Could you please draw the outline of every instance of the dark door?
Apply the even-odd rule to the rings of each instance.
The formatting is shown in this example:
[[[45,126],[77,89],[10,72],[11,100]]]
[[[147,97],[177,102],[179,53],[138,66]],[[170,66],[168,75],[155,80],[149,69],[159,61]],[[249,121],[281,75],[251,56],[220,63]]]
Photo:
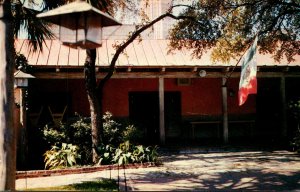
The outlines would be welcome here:
[[[133,92],[129,93],[129,108],[130,118],[131,120],[137,128],[143,131],[146,143],[157,144],[159,141],[159,97],[157,92]]]
[[[168,141],[171,141],[175,139],[177,141],[179,137],[180,139],[181,133],[181,96],[180,92],[166,92],[165,95],[165,121],[166,137]]]
[[[145,141],[152,144],[158,144],[159,142],[159,96],[158,92],[130,92],[129,95],[129,111],[131,120],[138,128],[144,132]],[[181,97],[180,92],[165,92],[165,129],[167,139],[172,138],[176,138],[180,137],[181,113]]]
[[[257,121],[256,134],[261,137],[262,141],[267,142],[273,139],[278,137],[280,133],[281,120],[280,105],[280,78],[271,78],[269,79],[258,79],[258,83],[257,104]]]

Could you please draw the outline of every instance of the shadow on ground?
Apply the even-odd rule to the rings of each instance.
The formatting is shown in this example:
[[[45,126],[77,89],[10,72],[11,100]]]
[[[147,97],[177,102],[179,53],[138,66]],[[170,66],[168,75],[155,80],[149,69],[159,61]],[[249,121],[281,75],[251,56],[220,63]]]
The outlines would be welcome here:
[[[235,151],[233,152],[198,153],[178,154],[170,154],[164,157],[164,170],[154,171],[146,173],[137,173],[131,176],[130,181],[132,190],[176,190],[180,191],[185,190],[231,190],[235,189],[244,190],[300,190],[300,158],[297,154],[287,151]]]

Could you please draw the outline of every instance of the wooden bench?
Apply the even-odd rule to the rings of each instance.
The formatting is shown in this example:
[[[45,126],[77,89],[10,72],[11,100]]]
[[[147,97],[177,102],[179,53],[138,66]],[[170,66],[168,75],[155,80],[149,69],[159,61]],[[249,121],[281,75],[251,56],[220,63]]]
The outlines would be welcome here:
[[[254,131],[253,130],[256,121],[254,120],[229,120],[228,125],[229,123],[229,128],[231,127],[230,124],[243,124],[250,125],[249,128],[250,128],[249,133],[248,137],[249,135],[250,137],[253,136]]]
[[[220,126],[222,123],[222,121],[220,120],[214,120],[210,121],[192,121],[190,122],[191,126],[191,136],[194,141],[195,137],[195,128],[200,129],[204,126],[198,126],[196,125],[200,125],[211,124],[216,125],[217,131],[217,137],[220,138],[221,134]],[[234,123],[235,124],[250,124],[251,126],[251,132],[248,134],[253,135],[253,129],[255,122],[255,120],[230,120],[229,119],[228,124]]]
[[[198,125],[203,125],[208,124],[212,125],[210,124],[216,125],[217,131],[217,137],[220,138],[220,125],[222,121],[218,120],[213,120],[211,121],[192,121],[190,122],[191,126],[191,136],[194,141],[195,137],[195,128],[200,128],[203,126],[195,126]]]

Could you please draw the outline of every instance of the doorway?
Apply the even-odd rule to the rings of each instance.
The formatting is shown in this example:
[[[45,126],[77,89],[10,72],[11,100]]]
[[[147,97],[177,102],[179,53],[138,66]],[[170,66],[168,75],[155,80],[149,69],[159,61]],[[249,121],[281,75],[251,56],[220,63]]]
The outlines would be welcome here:
[[[129,117],[132,122],[144,133],[145,142],[151,144],[159,144],[159,120],[160,122],[159,113],[159,92],[129,92]],[[181,96],[180,92],[165,92],[165,119],[166,139],[170,138],[179,137],[181,133],[180,131],[181,117]]]
[[[256,134],[262,142],[270,142],[274,140],[279,138],[280,134],[281,126],[281,113],[280,102],[281,104],[280,95],[280,78],[267,78],[265,79],[258,79],[258,91],[256,105],[257,103],[257,125]]]

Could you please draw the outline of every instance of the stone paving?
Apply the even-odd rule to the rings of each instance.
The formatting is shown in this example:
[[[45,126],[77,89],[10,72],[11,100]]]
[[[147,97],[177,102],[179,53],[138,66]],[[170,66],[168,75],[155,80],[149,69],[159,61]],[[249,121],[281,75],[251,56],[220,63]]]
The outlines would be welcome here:
[[[127,188],[130,191],[154,191],[211,190],[222,190],[226,191],[231,190],[261,190],[259,191],[272,190],[300,191],[300,156],[295,153],[283,150],[276,151],[240,150],[218,151],[185,150],[174,153],[165,154],[162,158],[163,162],[163,167],[157,167],[134,169],[126,169],[125,172]],[[110,170],[92,173],[77,174],[36,178],[18,179],[16,184],[18,189],[27,189],[39,187],[43,187],[64,185],[86,181],[96,180],[100,178],[109,178],[118,179],[118,170]],[[119,173],[121,190],[125,190],[124,172],[120,169]]]

